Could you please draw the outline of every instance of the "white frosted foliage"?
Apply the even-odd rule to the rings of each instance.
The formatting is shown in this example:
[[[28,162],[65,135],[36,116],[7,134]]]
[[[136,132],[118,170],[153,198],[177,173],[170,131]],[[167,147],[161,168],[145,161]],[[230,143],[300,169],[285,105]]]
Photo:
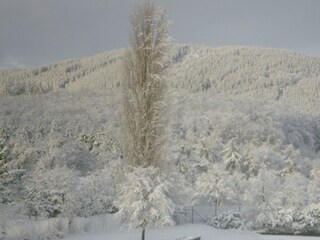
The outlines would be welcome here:
[[[222,167],[219,164],[215,164],[211,166],[207,172],[202,173],[199,177],[196,182],[196,189],[198,190],[199,194],[208,199],[209,203],[215,206],[216,207],[220,205],[222,201],[232,199],[232,198],[234,194],[231,188],[228,186],[227,181],[228,173],[224,171]]]
[[[310,174],[311,179],[310,179],[307,190],[308,188],[309,203],[312,203],[316,204],[320,202],[320,169],[313,169]]]
[[[307,197],[306,193],[308,182],[305,176],[298,172],[293,172],[293,173],[286,175],[284,181],[282,185],[282,189],[279,191],[282,196],[282,204],[287,208],[300,208],[306,205]]]
[[[256,217],[257,225],[261,224],[261,225],[272,220],[274,215],[280,208],[281,204],[281,200],[279,195],[280,181],[279,177],[272,171],[263,166],[260,170],[258,176],[249,179],[250,185],[250,190],[246,191],[247,198],[254,208],[256,212]]]
[[[158,175],[159,169],[152,167],[145,168],[137,167],[126,174],[125,180],[121,185],[119,191],[119,196],[116,202],[116,206],[119,210],[116,214],[127,227],[132,228],[144,228],[157,227],[170,226],[174,225],[173,216],[175,205],[169,196],[170,184],[164,178]]]
[[[228,170],[232,173],[235,171],[241,172],[242,157],[239,153],[238,147],[236,146],[237,142],[237,137],[233,137],[229,142],[226,147],[226,148],[222,153],[223,157],[222,162],[227,170]]]

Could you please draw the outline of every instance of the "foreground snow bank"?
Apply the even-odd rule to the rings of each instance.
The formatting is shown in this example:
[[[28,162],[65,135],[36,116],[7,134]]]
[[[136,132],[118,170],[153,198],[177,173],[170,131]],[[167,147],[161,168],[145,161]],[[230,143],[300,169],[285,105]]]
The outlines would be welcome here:
[[[38,239],[40,240],[45,239],[49,239],[62,238],[69,234],[75,233],[94,232],[98,231],[102,229],[111,229],[115,227],[119,229],[119,224],[113,215],[109,214],[105,214],[103,215],[98,215],[86,218],[82,217],[77,217],[72,219],[64,218],[54,218],[36,221],[31,220],[27,219],[23,220],[13,220],[7,221],[1,225],[3,225],[3,232],[5,232],[5,239],[11,240],[30,239]],[[0,232],[0,239],[2,237]]]
[[[70,223],[68,218],[59,218],[37,221],[26,220],[7,222],[5,239],[12,240],[16,240],[33,239],[31,240],[56,239],[61,238],[68,240],[104,240],[108,239],[123,240],[133,240],[140,239],[141,235],[141,229],[135,229],[129,230],[121,227],[116,219],[113,215],[108,214],[104,215],[100,215],[87,218],[74,218]],[[146,234],[146,240],[172,240],[183,239],[183,237],[196,237],[201,236],[201,240],[276,240],[314,240],[313,237],[284,236],[268,235],[260,235],[256,233],[248,231],[228,230],[216,229],[204,224],[188,224],[158,229],[147,229]],[[0,235],[0,239],[5,236]]]
[[[187,224],[187,225],[163,228],[161,229],[152,229],[146,231],[146,239],[149,240],[176,240],[180,238],[187,237],[194,237],[201,236],[201,240],[268,240],[310,240],[315,238],[309,237],[283,236],[272,236],[260,235],[256,233],[247,231],[231,230],[226,230],[216,229],[206,225],[202,224]],[[108,239],[125,240],[135,240],[140,239],[141,235],[141,230],[137,229],[131,230],[120,228],[112,228],[114,229],[109,229],[102,232],[94,233],[90,233],[80,234],[72,236],[67,237],[66,240],[104,240]]]

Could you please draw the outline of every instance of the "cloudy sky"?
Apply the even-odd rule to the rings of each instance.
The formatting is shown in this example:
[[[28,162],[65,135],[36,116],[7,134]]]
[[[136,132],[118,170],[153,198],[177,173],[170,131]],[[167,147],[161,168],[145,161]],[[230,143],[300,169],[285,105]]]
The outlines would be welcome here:
[[[15,67],[29,67],[47,64],[65,59],[82,57],[127,46],[128,36],[130,29],[129,18],[132,6],[140,0],[0,0],[0,68]],[[171,33],[176,43],[183,43],[198,44],[216,47],[226,45],[245,45],[278,48],[284,48],[312,55],[320,56],[320,0],[156,0],[155,3],[167,6],[169,18],[173,21]]]

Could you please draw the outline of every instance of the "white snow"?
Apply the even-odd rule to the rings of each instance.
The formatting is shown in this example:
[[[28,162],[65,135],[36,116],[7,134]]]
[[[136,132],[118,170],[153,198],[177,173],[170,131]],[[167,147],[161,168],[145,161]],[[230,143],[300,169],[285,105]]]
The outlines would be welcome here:
[[[146,229],[146,240],[176,240],[180,238],[187,237],[201,237],[201,240],[285,240],[289,239],[296,240],[314,240],[314,237],[290,236],[263,235],[253,232],[248,231],[230,230],[226,230],[216,229],[206,225],[202,224],[186,224],[186,225],[156,229]],[[110,239],[117,240],[136,240],[141,238],[141,230],[137,229],[130,230],[122,228],[117,228],[113,229],[108,229],[107,231],[77,235],[70,236],[64,239],[69,240],[106,240]]]

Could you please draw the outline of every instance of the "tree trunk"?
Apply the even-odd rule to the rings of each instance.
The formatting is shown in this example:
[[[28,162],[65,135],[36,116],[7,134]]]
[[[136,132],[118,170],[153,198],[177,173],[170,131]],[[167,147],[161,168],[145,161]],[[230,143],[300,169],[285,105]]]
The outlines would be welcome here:
[[[145,240],[145,229],[143,229],[142,232],[142,240]]]
[[[218,203],[219,202],[215,201],[215,216],[217,216],[217,211]]]

